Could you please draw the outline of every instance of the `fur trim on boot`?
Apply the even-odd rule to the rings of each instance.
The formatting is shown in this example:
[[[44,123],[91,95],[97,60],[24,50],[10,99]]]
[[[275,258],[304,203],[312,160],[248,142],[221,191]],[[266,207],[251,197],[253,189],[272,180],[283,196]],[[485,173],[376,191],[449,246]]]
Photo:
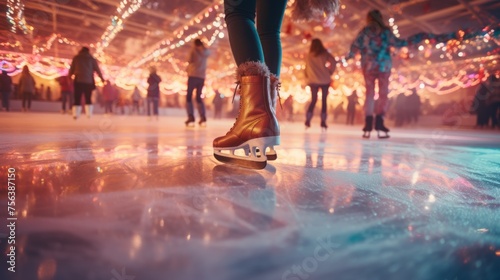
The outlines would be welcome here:
[[[339,0],[296,0],[292,7],[292,18],[297,21],[307,21],[320,18],[327,17],[332,17],[338,14],[340,5]]]
[[[249,61],[242,64],[237,68],[236,77],[237,81],[241,83],[241,78],[244,76],[263,76],[268,77],[270,76],[270,72],[268,68],[264,63],[255,61]]]

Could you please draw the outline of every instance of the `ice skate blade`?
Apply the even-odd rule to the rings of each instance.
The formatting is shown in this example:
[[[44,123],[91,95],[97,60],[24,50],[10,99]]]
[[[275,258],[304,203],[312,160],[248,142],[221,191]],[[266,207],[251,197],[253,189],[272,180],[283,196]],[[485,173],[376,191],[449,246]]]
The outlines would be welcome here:
[[[274,136],[272,137],[263,137],[249,140],[236,147],[214,147],[214,157],[219,161],[238,165],[243,167],[255,169],[262,169],[266,167],[268,158],[267,157],[266,149],[269,148],[275,153],[270,154],[271,158],[278,158],[274,150],[274,146],[280,144],[280,136]],[[236,154],[234,153],[240,150],[244,150],[245,156]],[[222,152],[226,150],[226,154]]]
[[[267,160],[269,161],[273,161],[277,160],[278,156],[277,158],[277,154],[276,152],[272,153],[274,152],[268,152],[270,153],[266,153]]]
[[[270,151],[268,152],[266,152],[266,156],[268,161],[274,161],[278,159],[277,154],[275,150],[274,151],[274,147],[271,147]],[[260,151],[258,148],[256,151],[258,156],[260,156]]]
[[[370,137],[370,133],[369,132],[365,132],[362,136],[362,138],[369,139]]]
[[[237,165],[241,167],[259,170],[264,169],[267,165],[267,161],[254,161],[243,159],[231,157],[227,157],[216,153],[214,151],[214,157],[219,161],[225,163]]]
[[[385,132],[385,135],[380,135],[380,133],[377,133],[378,138],[381,139],[386,139],[391,137],[386,133],[388,132]]]

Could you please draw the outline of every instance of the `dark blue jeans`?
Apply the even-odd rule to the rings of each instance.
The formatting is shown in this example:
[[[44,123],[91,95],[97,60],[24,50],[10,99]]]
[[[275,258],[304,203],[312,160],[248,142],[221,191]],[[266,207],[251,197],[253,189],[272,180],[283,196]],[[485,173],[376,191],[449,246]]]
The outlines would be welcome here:
[[[186,102],[188,103],[192,103],[192,95],[194,90],[196,89],[196,102],[198,103],[202,103],[202,98],[201,98],[203,86],[204,86],[205,79],[197,77],[188,77],[188,85],[186,98]]]
[[[238,66],[248,61],[257,61],[265,63],[273,74],[279,77],[282,57],[282,52],[280,36],[280,32],[287,0],[224,0],[225,18],[228,30],[229,39],[233,55]],[[255,24],[256,13],[257,15],[257,24]]]
[[[328,94],[329,84],[323,85],[314,84],[310,84],[311,92],[311,102],[307,111],[312,113],[316,104],[318,97],[318,92],[321,87],[322,95],[322,106],[321,113],[327,113],[327,98]]]
[[[81,99],[83,94],[85,98],[85,105],[90,105],[92,104],[91,99],[91,94],[95,87],[93,84],[82,83],[78,82],[74,82],[74,93],[75,97],[74,101],[74,105],[79,106],[81,106]]]

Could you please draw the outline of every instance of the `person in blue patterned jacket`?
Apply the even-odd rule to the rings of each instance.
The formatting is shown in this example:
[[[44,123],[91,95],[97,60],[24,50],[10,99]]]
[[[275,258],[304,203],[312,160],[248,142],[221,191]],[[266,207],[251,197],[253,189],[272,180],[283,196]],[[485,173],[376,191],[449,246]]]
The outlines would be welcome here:
[[[361,54],[361,65],[365,81],[366,93],[366,98],[364,107],[365,111],[365,124],[363,137],[369,138],[373,127],[373,116],[375,113],[375,130],[385,132],[381,137],[379,133],[379,138],[388,138],[389,129],[385,127],[383,117],[387,109],[389,88],[389,79],[392,67],[391,48],[399,48],[411,45],[417,44],[426,39],[433,39],[437,41],[445,41],[455,38],[455,33],[437,35],[425,33],[419,33],[404,40],[397,38],[389,27],[384,22],[381,12],[378,10],[371,10],[367,16],[367,25],[360,31],[352,45],[349,53],[345,59],[353,58],[357,53]],[[374,100],[375,92],[375,81],[378,80],[379,96],[376,105]]]

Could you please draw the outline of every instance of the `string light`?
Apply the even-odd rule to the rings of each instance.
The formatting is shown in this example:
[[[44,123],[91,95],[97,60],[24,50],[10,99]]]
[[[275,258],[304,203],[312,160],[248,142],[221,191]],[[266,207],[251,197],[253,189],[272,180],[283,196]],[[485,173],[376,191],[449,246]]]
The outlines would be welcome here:
[[[33,45],[33,54],[36,55],[42,54],[44,52],[50,50],[54,42],[55,41],[56,41],[62,44],[65,44],[73,46],[80,46],[81,44],[77,42],[64,37],[63,38],[61,34],[58,34],[54,33],[49,36],[49,38],[46,43],[39,47],[35,45]]]
[[[31,33],[33,27],[28,25],[25,20],[24,13],[24,5],[21,0],[7,0],[7,5],[6,16],[9,23],[11,32],[16,33],[18,29],[25,34]]]
[[[187,24],[175,30],[171,38],[166,39],[149,49],[137,59],[132,60],[128,65],[128,67],[139,67],[150,61],[157,61],[162,56],[166,54],[166,53],[182,46],[186,43],[213,29],[223,29],[225,25],[221,22],[224,17],[222,12],[218,12],[221,6],[218,4],[213,4],[200,12]],[[185,32],[195,25],[212,16],[212,13],[216,15],[215,19],[211,23],[204,25],[207,26],[204,30],[202,29],[185,36]],[[218,37],[212,37],[209,42],[209,46]],[[219,31],[215,36],[216,36],[221,32]],[[209,29],[208,26],[212,26]]]
[[[107,27],[105,31],[100,38],[100,42],[96,43],[96,51],[95,56],[102,61],[106,61],[103,50],[108,47],[112,40],[116,37],[119,32],[123,30],[123,24],[124,20],[134,13],[140,8],[142,4],[142,0],[122,0],[117,8],[116,13],[111,19],[111,24]]]
[[[0,46],[3,47],[9,47],[13,48],[18,47],[21,49],[22,49],[22,45],[20,41],[16,40],[14,43],[6,42],[4,42],[0,43]]]

